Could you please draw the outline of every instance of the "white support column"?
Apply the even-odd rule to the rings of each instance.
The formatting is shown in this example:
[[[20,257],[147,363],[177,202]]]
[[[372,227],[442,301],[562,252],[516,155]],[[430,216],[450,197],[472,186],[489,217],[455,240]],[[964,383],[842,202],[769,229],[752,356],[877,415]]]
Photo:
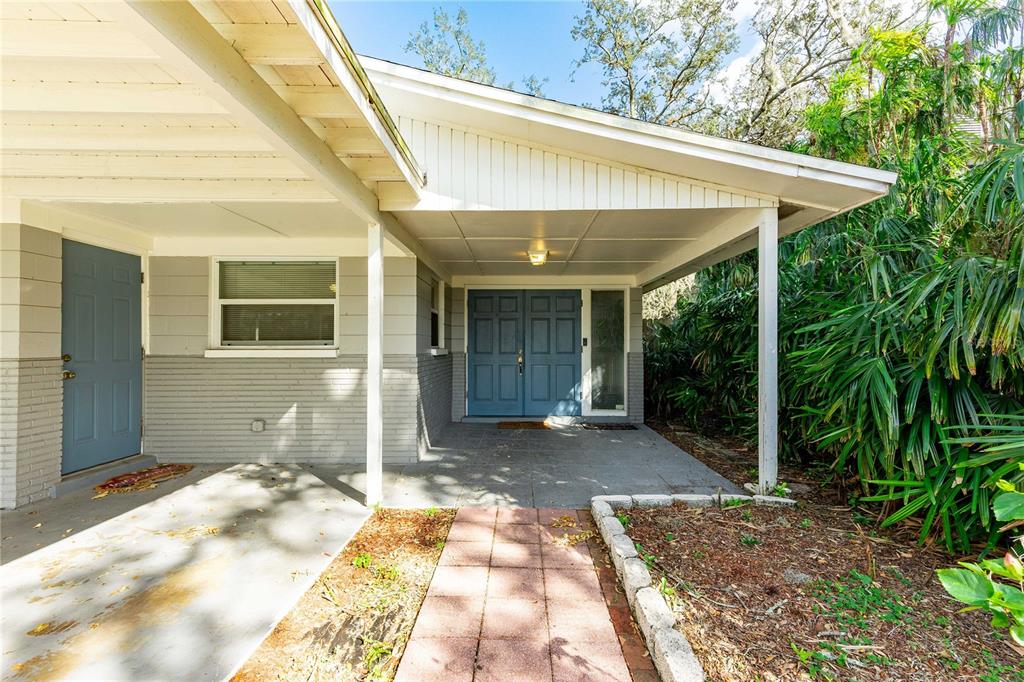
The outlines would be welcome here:
[[[778,299],[778,216],[776,207],[763,210],[758,226],[758,263],[759,267],[758,308],[758,415],[759,489],[762,494],[770,494],[777,482],[778,417],[777,412],[778,321],[777,317]]]
[[[383,420],[383,404],[382,400],[383,372],[384,277],[383,264],[383,227],[379,224],[371,223],[368,227],[367,269],[368,279],[367,324],[367,402],[366,505],[371,507],[382,502]]]

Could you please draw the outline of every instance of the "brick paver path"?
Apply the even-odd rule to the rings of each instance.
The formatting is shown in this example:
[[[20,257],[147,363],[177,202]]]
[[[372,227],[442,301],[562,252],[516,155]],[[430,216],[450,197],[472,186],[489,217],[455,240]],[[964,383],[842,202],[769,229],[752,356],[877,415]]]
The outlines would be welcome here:
[[[585,542],[568,548],[555,543],[556,538],[566,533],[580,533],[580,528],[552,528],[552,519],[568,515],[584,524],[573,510],[462,507],[457,514],[397,672],[396,682],[531,681],[574,682],[578,681],[623,682],[631,679],[590,551]]]

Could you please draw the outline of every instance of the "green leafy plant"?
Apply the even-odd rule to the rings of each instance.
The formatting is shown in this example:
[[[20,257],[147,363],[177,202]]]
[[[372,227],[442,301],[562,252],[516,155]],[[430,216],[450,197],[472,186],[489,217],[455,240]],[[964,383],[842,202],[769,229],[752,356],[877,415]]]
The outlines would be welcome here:
[[[968,553],[974,542],[1003,542],[990,512],[994,485],[1024,454],[1024,212],[1024,105],[1020,104],[1024,51],[1019,40],[992,37],[1009,26],[1020,34],[1021,4],[972,3],[932,3],[933,16],[946,15],[948,40],[939,40],[923,25],[873,31],[832,78],[820,102],[805,111],[806,139],[791,141],[793,149],[833,159],[871,164],[898,172],[899,180],[887,197],[782,239],[779,245],[779,409],[781,457],[830,472],[842,490],[889,526],[913,519],[922,543],[937,539],[952,553]],[[649,412],[755,440],[757,429],[757,259],[745,253],[696,273],[695,285],[679,298],[673,320],[652,323],[645,339],[645,388]],[[964,119],[985,121],[981,140],[960,128]]]
[[[439,512],[439,508],[432,506],[424,510],[424,514],[428,517],[435,517]]]
[[[946,591],[955,599],[967,605],[963,610],[968,611],[983,609],[991,615],[991,626],[996,629],[1008,629],[1011,638],[1020,646],[1024,646],[1024,563],[1020,560],[1024,549],[1024,539],[1019,538],[1000,559],[985,559],[979,562],[959,562],[960,568],[948,568],[937,571],[939,579]],[[999,487],[1003,492],[994,498],[993,507],[995,519],[1014,527],[1024,525],[1024,493],[1019,493],[1013,485],[1005,481],[999,481]],[[1020,466],[1024,470],[1024,462]]]
[[[393,647],[390,643],[381,641],[369,641],[364,643],[365,649],[363,659],[364,666],[369,670],[368,679],[381,679],[383,668],[391,657],[393,653]]]
[[[644,547],[639,543],[634,543],[639,557],[647,565],[648,569],[653,568],[657,560],[656,556],[646,551]]]
[[[616,512],[615,517],[617,518],[624,528],[628,528],[630,521],[630,517],[624,511]]]
[[[812,520],[809,518],[805,518],[800,521],[798,525],[800,529],[804,529],[805,530],[811,528],[813,524]]]
[[[400,573],[397,567],[389,564],[375,565],[373,568],[375,578],[381,581],[388,582],[393,582],[398,580]]]
[[[745,533],[742,533],[740,537],[740,541],[743,545],[751,547],[761,544],[761,541],[753,535]]]
[[[772,495],[778,497],[789,497],[791,491],[789,487],[785,482],[779,481],[773,488],[771,492]]]
[[[373,556],[367,553],[360,553],[355,556],[352,561],[352,565],[356,568],[369,569],[373,562]]]

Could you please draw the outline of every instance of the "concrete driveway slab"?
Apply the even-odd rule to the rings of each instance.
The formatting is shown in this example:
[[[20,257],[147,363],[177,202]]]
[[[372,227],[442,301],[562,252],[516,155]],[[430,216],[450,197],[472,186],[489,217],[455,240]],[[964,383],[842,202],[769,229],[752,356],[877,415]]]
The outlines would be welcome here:
[[[370,512],[359,503],[298,466],[235,465],[0,566],[4,679],[219,680],[231,675],[305,591],[362,524]],[[61,525],[61,514],[71,514],[73,505],[123,504],[129,496],[90,500],[86,490],[56,500],[36,522]],[[33,505],[4,515],[33,512]]]

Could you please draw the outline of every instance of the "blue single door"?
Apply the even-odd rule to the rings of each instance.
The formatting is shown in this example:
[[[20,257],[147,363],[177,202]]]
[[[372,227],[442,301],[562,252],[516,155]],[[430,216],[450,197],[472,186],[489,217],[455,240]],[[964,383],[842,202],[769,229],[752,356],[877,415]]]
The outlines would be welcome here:
[[[580,291],[473,291],[468,294],[468,370],[467,375],[468,415],[473,416],[528,416],[579,415],[581,362],[580,331]]]
[[[139,453],[141,448],[141,263],[138,257],[64,239],[63,248],[62,320],[62,351],[64,355],[63,442],[62,473],[66,474]]]
[[[468,350],[468,413],[473,416],[521,416],[523,412],[523,314],[523,296],[521,291],[470,291],[468,297],[469,319]]]
[[[525,296],[525,415],[537,415],[577,416],[581,413],[581,329],[580,291],[526,291]]]

